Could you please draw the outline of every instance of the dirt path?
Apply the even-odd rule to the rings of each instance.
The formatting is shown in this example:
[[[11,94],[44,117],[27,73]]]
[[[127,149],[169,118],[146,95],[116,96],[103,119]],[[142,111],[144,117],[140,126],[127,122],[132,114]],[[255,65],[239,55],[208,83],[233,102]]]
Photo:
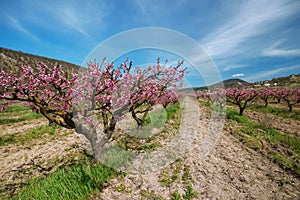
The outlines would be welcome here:
[[[197,193],[196,199],[300,199],[300,180],[282,169],[277,165],[257,152],[248,148],[242,144],[226,130],[223,131],[217,144],[207,157],[201,158],[201,145],[209,127],[211,116],[209,108],[200,106],[200,119],[195,112],[191,112],[189,118],[198,117],[198,124],[193,125],[199,129],[199,134],[192,143],[188,152],[184,155],[182,160],[177,160],[171,165],[160,172],[144,174],[135,174],[131,173],[123,178],[116,178],[108,188],[104,189],[101,195],[98,199],[112,200],[113,199],[169,199],[177,192],[182,197],[188,194]]]

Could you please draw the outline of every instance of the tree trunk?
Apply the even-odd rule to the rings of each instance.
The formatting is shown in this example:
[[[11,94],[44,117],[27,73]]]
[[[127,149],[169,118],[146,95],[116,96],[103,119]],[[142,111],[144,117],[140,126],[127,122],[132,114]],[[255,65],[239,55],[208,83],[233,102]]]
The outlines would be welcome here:
[[[80,126],[77,127],[77,133],[82,134],[85,136],[90,143],[91,145],[93,157],[94,158],[99,161],[102,161],[103,157],[103,153],[105,152],[106,145],[109,141],[107,135],[102,134],[102,138],[100,135],[97,135],[97,130],[94,128],[90,129],[87,129],[80,125]]]
[[[102,162],[103,162],[103,154],[105,153],[106,147],[105,145],[109,142],[108,141],[107,137],[103,137],[100,141],[94,140],[90,141],[92,147],[92,151],[93,157],[94,158],[99,161]]]
[[[110,120],[109,125],[106,127],[105,128],[104,132],[107,136],[108,140],[111,139],[112,136],[115,129],[116,123],[117,123],[114,117],[113,116]]]
[[[111,118],[112,119],[109,119],[106,113],[102,112],[102,117],[104,128],[104,133],[107,135],[108,139],[112,139],[111,138],[115,129],[116,123],[117,123],[113,115]]]
[[[244,107],[240,107],[239,110],[239,115],[242,116],[245,109]]]
[[[265,107],[268,107],[268,101],[266,99],[265,103]]]
[[[288,105],[289,109],[289,110],[287,111],[292,112],[293,108],[292,110],[292,105],[290,104]]]

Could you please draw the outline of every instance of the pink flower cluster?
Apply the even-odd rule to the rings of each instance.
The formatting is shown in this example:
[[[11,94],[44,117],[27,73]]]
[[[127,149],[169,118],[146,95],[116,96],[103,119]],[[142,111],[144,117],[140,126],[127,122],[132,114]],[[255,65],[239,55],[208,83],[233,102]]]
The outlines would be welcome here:
[[[46,116],[49,120],[69,128],[74,128],[73,114],[85,115],[89,112],[99,114],[109,114],[112,116],[121,117],[124,110],[134,112],[141,106],[146,104],[151,106],[157,103],[165,104],[176,101],[176,96],[173,90],[182,86],[182,81],[186,70],[178,69],[183,63],[181,60],[176,67],[169,67],[160,64],[159,59],[155,66],[150,66],[145,69],[137,67],[133,68],[133,62],[130,62],[127,66],[128,58],[119,67],[115,67],[113,63],[108,63],[104,58],[100,65],[96,61],[88,63],[88,68],[81,69],[83,73],[72,73],[65,69],[59,65],[49,68],[41,62],[37,69],[24,65],[20,66],[19,73],[0,71],[0,98],[3,109],[9,101],[16,101],[29,102],[35,112],[40,112]],[[58,121],[56,116],[61,117]]]

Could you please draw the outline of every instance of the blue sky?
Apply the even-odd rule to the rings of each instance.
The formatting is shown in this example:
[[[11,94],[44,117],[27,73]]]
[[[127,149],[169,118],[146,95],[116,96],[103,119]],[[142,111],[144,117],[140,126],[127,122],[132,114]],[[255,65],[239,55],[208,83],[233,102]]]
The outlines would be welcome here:
[[[251,1],[243,0],[160,0],[106,0],[98,1],[72,0],[68,1],[12,0],[0,2],[1,11],[0,16],[0,46],[48,57],[63,60],[80,65],[88,54],[100,43],[112,36],[121,32],[135,28],[150,27],[160,27],[174,30],[186,35],[199,43],[215,63],[223,79],[236,77],[251,81],[265,80],[270,78],[289,75],[293,73],[300,73],[300,0],[255,0]],[[144,63],[155,61],[158,55],[173,62],[176,56],[160,51],[152,52],[147,50],[147,59],[145,53],[139,57],[144,59]],[[191,78],[192,85],[197,86],[203,85],[203,79]],[[174,41],[174,45],[181,45],[178,41]],[[130,57],[135,57],[133,52]],[[143,61],[139,60],[138,64]],[[139,55],[138,51],[135,55]]]

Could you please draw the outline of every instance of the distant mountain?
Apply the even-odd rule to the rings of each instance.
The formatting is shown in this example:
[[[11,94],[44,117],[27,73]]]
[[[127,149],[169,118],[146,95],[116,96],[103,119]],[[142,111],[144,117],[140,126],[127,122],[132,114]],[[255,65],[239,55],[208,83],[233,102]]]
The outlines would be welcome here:
[[[21,64],[29,65],[33,68],[37,67],[38,62],[41,62],[45,64],[49,67],[53,67],[53,66],[58,64],[64,66],[62,67],[71,71],[77,71],[81,67],[80,66],[67,62],[59,60],[44,57],[36,55],[26,53],[5,48],[0,47],[0,70],[9,71],[13,71],[18,68]]]
[[[234,87],[245,87],[249,85],[249,83],[248,82],[241,79],[234,78],[232,79],[228,79],[223,81],[224,86],[225,88]],[[218,83],[217,83],[210,86],[210,87],[214,88],[216,87],[220,87],[222,83],[222,82]]]
[[[246,87],[250,84],[248,82],[241,79],[234,78],[232,79],[228,79],[209,86],[208,87],[206,86],[194,88],[194,90],[207,90],[209,87],[210,89],[217,88],[222,88],[224,86],[225,88],[234,87]]]

